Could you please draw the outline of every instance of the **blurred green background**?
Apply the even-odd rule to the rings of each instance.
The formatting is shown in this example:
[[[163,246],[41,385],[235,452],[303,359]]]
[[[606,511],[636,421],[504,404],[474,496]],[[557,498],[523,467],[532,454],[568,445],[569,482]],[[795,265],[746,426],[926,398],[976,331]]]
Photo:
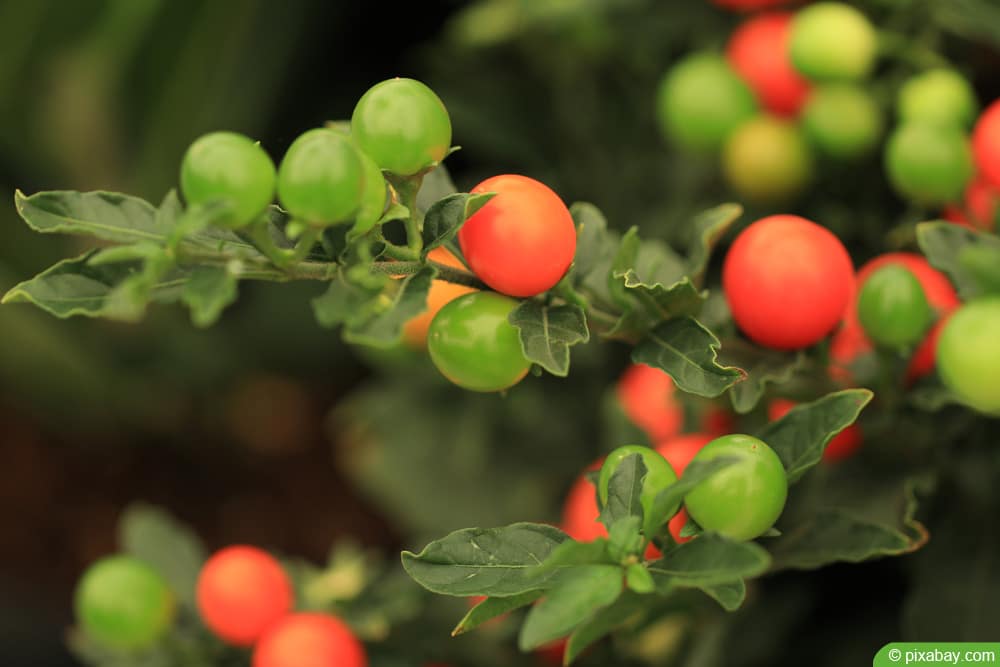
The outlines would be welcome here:
[[[212,547],[243,540],[319,560],[337,538],[350,535],[389,552],[424,536],[470,523],[515,520],[531,509],[553,520],[570,479],[601,450],[599,414],[580,415],[580,406],[594,405],[625,362],[627,350],[581,351],[573,393],[558,394],[551,378],[514,393],[502,412],[478,397],[458,424],[439,408],[456,394],[420,373],[383,374],[313,321],[309,301],[323,286],[306,284],[243,285],[239,302],[210,330],[194,329],[180,308],[155,308],[141,325],[56,320],[27,306],[0,307],[0,420],[0,664],[75,665],[61,645],[73,583],[87,564],[115,548],[115,525],[122,507],[137,498],[164,505],[194,526]],[[0,5],[0,176],[5,192],[61,189],[125,191],[156,202],[175,184],[179,160],[190,141],[208,130],[231,129],[258,138],[276,160],[300,132],[331,119],[347,118],[359,96],[374,82],[396,75],[423,79],[439,93],[452,115],[458,152],[447,163],[460,190],[495,172],[520,172],[547,182],[567,200],[596,203],[619,230],[637,223],[645,236],[685,243],[683,222],[699,210],[732,198],[713,160],[672,152],[657,132],[652,103],[656,83],[671,62],[695,48],[721,48],[738,17],[701,0],[495,0],[392,4],[295,0],[279,5],[261,0],[4,0]],[[1000,10],[992,0],[872,0],[860,3],[874,19],[946,53],[972,80],[984,104],[1000,95]],[[414,508],[411,498],[440,489],[431,477],[403,489],[372,472],[345,476],[352,466],[391,476],[393,467],[364,458],[363,436],[327,415],[350,395],[355,410],[390,425],[413,411],[443,413],[412,440],[444,440],[452,472],[504,469],[484,492],[473,476],[451,496]],[[842,236],[860,261],[883,250],[886,230],[925,217],[889,193],[877,155],[859,168],[828,168],[808,195],[783,208],[821,221]],[[5,289],[78,250],[76,239],[36,236],[18,219],[12,203],[0,210],[0,287]],[[888,614],[899,612],[900,572],[877,562],[863,575],[886,590]],[[878,74],[888,108],[891,87],[913,70],[892,64]],[[834,598],[855,575],[833,568],[819,586]],[[789,608],[808,609],[793,575],[778,585]],[[418,449],[397,467],[428,465]],[[478,493],[480,500],[460,507],[451,499]],[[513,492],[502,484],[518,477],[524,484]],[[743,220],[772,211],[755,208]]]

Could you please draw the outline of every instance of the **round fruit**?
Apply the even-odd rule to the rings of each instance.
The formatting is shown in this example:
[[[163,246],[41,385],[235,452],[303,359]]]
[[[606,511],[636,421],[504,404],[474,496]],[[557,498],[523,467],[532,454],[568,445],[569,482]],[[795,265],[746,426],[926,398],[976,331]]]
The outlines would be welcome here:
[[[897,348],[910,346],[921,340],[934,319],[932,310],[917,278],[903,266],[885,266],[874,272],[861,286],[858,301],[859,320],[867,336],[877,344]]]
[[[899,194],[926,205],[939,205],[959,199],[973,175],[974,170],[972,153],[965,135],[957,128],[923,123],[908,123],[898,127],[889,139],[886,150],[886,167],[890,181]]]
[[[789,51],[795,68],[811,80],[857,80],[865,78],[873,69],[877,53],[877,38],[875,28],[863,13],[849,5],[837,2],[817,2],[798,11],[792,23]]]
[[[788,54],[788,42],[792,17],[791,13],[779,12],[756,16],[745,21],[731,36],[727,48],[727,57],[731,65],[749,85],[763,108],[775,114],[793,116],[797,114],[809,95],[809,83],[792,67]]]
[[[518,305],[518,301],[490,292],[475,292],[460,297],[446,304],[432,320],[428,335],[428,348],[432,361],[441,373],[455,384],[466,389],[484,392],[501,391],[518,383],[527,373],[531,364],[523,354],[518,330],[508,322],[508,316]]]
[[[474,288],[442,280],[433,280],[427,295],[427,309],[422,313],[406,322],[403,329],[403,339],[411,348],[426,348],[426,339],[431,322],[438,312],[447,304],[460,296],[474,292]],[[463,265],[453,254],[443,247],[436,247],[428,253],[428,259],[438,263],[455,268],[464,269]]]
[[[737,193],[748,199],[759,202],[773,202],[787,199],[797,194],[810,182],[813,172],[813,161],[810,149],[797,125],[791,122],[768,116],[760,116],[741,125],[729,138],[724,148],[723,159],[723,172],[728,182]]]
[[[723,287],[730,309],[737,324],[751,339],[762,345],[777,349],[799,349],[815,344],[831,332],[841,319],[854,292],[854,273],[850,257],[843,245],[830,231],[801,217],[776,214],[749,225],[736,239],[725,258],[723,269]]]
[[[233,546],[218,551],[206,562],[199,575],[197,586],[197,601],[200,614],[207,627],[220,638],[236,646],[250,646],[259,639],[266,630],[289,613],[293,605],[293,593],[291,583],[278,561],[262,550],[248,546]]]
[[[351,131],[362,150],[384,170],[400,175],[413,175],[441,161],[449,151],[452,135],[451,121],[445,106],[437,95],[423,83],[409,78],[394,78],[375,85],[360,98],[352,114]]]
[[[993,296],[982,298],[966,303],[953,313],[940,335],[937,350],[937,364],[942,381],[966,404],[982,412],[989,414],[1000,414],[1000,383],[996,382],[1000,374],[1000,347],[997,343],[1000,326],[1000,297]]]
[[[173,623],[175,611],[174,598],[165,581],[153,568],[130,556],[119,555],[105,558],[91,565],[78,583],[75,593],[75,610],[77,619],[84,632],[95,641],[109,648],[119,650],[136,650],[149,647],[165,635]]]
[[[344,134],[327,128],[317,128],[303,133],[292,143],[281,162],[278,172],[278,194],[283,207],[296,219],[315,225],[325,225],[344,221],[354,216],[362,202],[365,186],[365,169],[358,151]]]
[[[780,459],[766,443],[749,435],[734,434],[717,438],[703,447],[693,461],[710,461],[720,457],[733,457],[740,460],[716,473],[695,487],[685,498],[685,506],[692,519],[706,531],[713,531],[735,540],[749,540],[759,536],[771,528],[783,510],[787,494],[787,478]]]
[[[902,122],[916,122],[951,125],[961,128],[968,128],[975,119],[978,108],[978,103],[975,92],[969,82],[956,71],[944,68],[930,70],[914,76],[907,80],[899,90],[897,103],[899,116]]]
[[[671,437],[679,432],[684,422],[684,407],[675,397],[675,387],[672,379],[665,371],[643,364],[631,364],[622,375],[617,384],[616,391],[618,401],[629,420],[643,430],[653,443]]]
[[[494,290],[516,297],[531,297],[552,288],[561,280],[573,260],[576,248],[576,229],[569,211],[556,193],[539,181],[520,175],[500,175],[485,180],[472,189],[472,193],[497,193],[484,206],[466,220],[458,232],[460,247],[470,269]]]
[[[733,131],[756,113],[756,105],[752,91],[732,69],[723,57],[710,53],[689,55],[670,69],[665,75],[658,88],[656,103],[657,118],[664,134],[667,138],[690,150],[717,150]]]
[[[848,426],[832,438],[827,445],[823,453],[823,460],[831,463],[849,458],[860,448],[863,439],[860,427],[856,423]],[[796,406],[796,402],[785,399],[775,399],[768,405],[768,417],[770,421],[776,421],[786,415],[790,410]]]
[[[964,193],[964,203],[961,208],[954,205],[948,206],[943,213],[943,218],[974,230],[990,231],[996,228],[997,219],[1000,215],[1000,189],[994,187],[980,176],[970,182]]]
[[[996,100],[982,113],[975,126],[972,137],[972,142],[976,163],[983,177],[995,188],[1000,189],[1000,100]]]
[[[220,224],[234,228],[245,226],[259,216],[274,199],[276,176],[275,168],[271,159],[258,143],[245,136],[230,132],[216,132],[204,135],[191,144],[182,161],[180,175],[181,192],[189,205],[203,204],[212,201],[226,201],[232,208]]]
[[[858,85],[833,83],[819,87],[812,94],[803,112],[802,121],[806,135],[821,152],[835,159],[848,160],[862,156],[870,152],[878,143],[883,131],[883,117],[878,105],[868,91]]]
[[[705,445],[714,439],[713,435],[702,433],[692,433],[677,436],[656,445],[656,451],[662,455],[670,464],[678,476],[683,476],[688,464]]]
[[[646,472],[639,499],[644,512],[644,531],[647,538],[652,538],[660,526],[653,524],[651,513],[657,495],[669,486],[677,481],[677,475],[667,460],[654,449],[640,445],[626,445],[616,449],[609,454],[601,468],[598,483],[598,491],[601,505],[607,504],[610,481],[615,471],[626,457],[633,455],[641,456]],[[679,508],[679,504],[669,512],[668,516],[672,517]]]
[[[364,648],[346,624],[334,617],[319,613],[298,613],[286,617],[267,632],[256,645],[252,659],[252,667],[367,667],[367,658]]]

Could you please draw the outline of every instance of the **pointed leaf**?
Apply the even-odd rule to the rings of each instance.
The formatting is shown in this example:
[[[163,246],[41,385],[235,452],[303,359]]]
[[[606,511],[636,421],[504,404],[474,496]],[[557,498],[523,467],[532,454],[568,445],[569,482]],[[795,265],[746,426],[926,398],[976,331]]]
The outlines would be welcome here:
[[[759,575],[766,571],[772,560],[765,548],[752,542],[736,542],[714,533],[705,533],[668,551],[661,559],[649,565],[649,570],[656,581],[658,590],[665,593],[675,587],[708,587],[729,584],[735,580]]]
[[[423,222],[422,236],[424,245],[422,255],[425,259],[429,251],[445,243],[454,237],[461,225],[493,197],[494,193],[471,194],[467,193],[457,193],[446,196],[434,203],[428,210]]]
[[[538,599],[545,593],[541,590],[536,590],[508,597],[489,597],[473,607],[460,621],[452,631],[452,637],[457,636],[473,630],[486,622],[532,603]]]
[[[581,280],[589,274],[599,265],[601,258],[609,255],[614,250],[613,242],[608,236],[606,219],[598,208],[592,204],[585,202],[576,202],[569,209],[576,226],[577,234],[576,252],[572,269],[575,277]]]
[[[612,524],[607,541],[607,552],[610,557],[610,562],[619,563],[631,556],[639,555],[644,545],[645,539],[642,533],[642,519],[637,516],[629,516]]]
[[[734,611],[741,607],[746,597],[746,587],[743,579],[738,579],[731,582],[708,586],[701,586],[700,589],[706,594],[720,604],[725,611]]]
[[[378,306],[373,316],[365,320],[355,319],[348,322],[344,332],[344,339],[349,342],[384,348],[392,347],[401,340],[404,325],[414,317],[425,311],[427,307],[427,295],[436,272],[433,267],[427,266],[406,278],[392,299],[385,303],[378,297]]]
[[[626,586],[631,590],[640,594],[646,594],[654,592],[656,588],[654,580],[645,566],[639,563],[631,563],[626,568],[625,572]]]
[[[716,207],[702,213],[696,217],[693,223],[694,229],[694,240],[690,249],[687,264],[687,273],[696,285],[701,283],[711,255],[713,248],[725,233],[743,213],[743,207],[737,204],[727,203]]]
[[[740,340],[727,340],[720,353],[721,360],[725,363],[740,367],[746,371],[746,379],[736,384],[731,388],[730,397],[734,410],[740,414],[748,413],[757,405],[766,391],[768,384],[780,385],[789,381],[805,365],[806,357],[802,351],[792,353],[762,348],[754,346]]]
[[[980,263],[981,257],[976,257],[976,253],[981,251],[972,250],[973,256],[967,254],[973,248],[988,248],[987,252],[1000,250],[1000,239],[994,235],[975,231],[962,226],[943,222],[928,222],[917,225],[917,240],[921,249],[933,266],[946,273],[956,286],[963,302],[990,291],[989,285],[992,281],[988,274],[985,283],[982,278]]]
[[[642,614],[649,606],[648,599],[630,591],[625,591],[613,604],[597,611],[593,616],[579,625],[570,637],[566,646],[564,664],[569,665],[587,648],[614,630],[624,625],[633,618]]]
[[[103,240],[126,244],[141,241],[162,241],[170,230],[157,219],[157,212],[152,205],[141,199],[118,193],[99,191],[91,192],[57,191],[40,192],[27,197],[19,189],[15,194],[15,205],[19,215],[35,231],[43,233],[65,233],[91,236]]]
[[[569,538],[557,528],[542,524],[518,523],[506,527],[493,529],[462,529],[429,544],[420,553],[402,552],[403,568],[418,584],[435,593],[458,596],[510,596],[546,588],[553,572],[538,574],[538,567],[559,544]]]
[[[509,314],[508,321],[518,329],[522,348],[527,359],[555,375],[564,377],[568,374],[570,361],[570,347],[578,343],[586,343],[589,339],[589,332],[584,311],[580,307],[573,305],[547,306],[533,300],[525,300]]]
[[[224,309],[236,301],[238,293],[238,278],[224,267],[201,266],[191,272],[190,280],[185,284],[181,294],[181,301],[190,308],[192,323],[198,327],[208,327],[216,322]]]
[[[855,421],[862,410],[872,399],[873,393],[866,389],[850,389],[829,394],[814,402],[796,406],[779,420],[767,424],[757,436],[771,447],[779,457],[786,470],[789,483],[793,483],[821,460],[825,448],[832,438]]]
[[[608,550],[608,540],[600,538],[590,542],[578,542],[574,540],[567,540],[558,545],[538,568],[538,575],[554,571],[560,568],[594,564],[614,564]]]
[[[631,454],[622,459],[614,470],[608,482],[607,501],[601,509],[600,520],[610,531],[617,522],[633,517],[638,518],[640,526],[643,518],[643,510],[640,500],[643,484],[647,470],[640,454]]]
[[[662,369],[670,375],[681,390],[702,396],[715,397],[746,377],[746,372],[739,368],[719,365],[716,360],[720,344],[717,338],[696,320],[689,317],[681,317],[664,322],[653,330],[632,352],[632,361]]]
[[[150,565],[164,577],[181,602],[191,610],[196,609],[195,592],[197,579],[202,566],[207,558],[206,550],[197,535],[189,528],[161,509],[140,503],[128,506],[118,525],[119,543],[123,551]]]
[[[616,565],[592,565],[575,568],[567,573],[528,614],[521,629],[518,644],[521,651],[528,651],[565,636],[600,609],[612,604],[622,592],[622,569]]]

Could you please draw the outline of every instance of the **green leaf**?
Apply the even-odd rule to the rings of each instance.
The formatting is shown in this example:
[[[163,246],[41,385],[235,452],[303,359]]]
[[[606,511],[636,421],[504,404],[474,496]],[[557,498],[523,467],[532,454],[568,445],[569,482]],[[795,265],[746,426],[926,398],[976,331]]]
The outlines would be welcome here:
[[[689,251],[686,273],[696,285],[700,285],[708,264],[713,248],[725,233],[743,213],[742,206],[732,203],[727,203],[708,210],[696,217],[693,223],[694,229],[694,241]]]
[[[729,466],[739,462],[739,458],[722,456],[708,461],[693,460],[686,468],[681,478],[661,491],[654,500],[650,515],[650,524],[659,527],[665,524],[673,515],[672,509],[677,507],[688,493],[705,480]],[[693,523],[689,517],[688,523]]]
[[[565,651],[565,659],[564,664],[570,664],[584,651],[590,646],[614,630],[624,625],[634,618],[643,614],[649,607],[649,599],[627,590],[612,604],[597,611],[593,616],[582,623],[577,627],[569,638]]]
[[[679,545],[665,553],[661,559],[649,565],[649,570],[656,581],[658,590],[664,594],[677,587],[698,588],[732,584],[733,580],[758,576],[767,570],[771,563],[771,558],[765,549],[753,542],[736,542],[714,533],[704,533],[698,537]]]
[[[793,483],[821,460],[825,448],[832,438],[855,421],[862,410],[873,399],[873,393],[866,389],[850,389],[829,394],[814,402],[798,405],[777,421],[768,423],[759,433],[757,437],[769,445],[777,454],[785,467],[789,483]]]
[[[429,544],[418,555],[408,551],[402,553],[403,568],[419,584],[434,593],[457,596],[485,595],[490,597],[515,595],[546,588],[552,573],[539,572],[537,566],[543,563],[557,546],[569,538],[555,527],[541,524],[517,523],[503,528],[489,529],[474,528],[459,530]]]
[[[990,257],[995,257],[1000,250],[1000,239],[994,235],[975,231],[962,226],[944,222],[928,222],[917,225],[917,242],[932,265],[946,273],[956,286],[963,301],[992,292],[999,280],[996,267],[989,265]],[[988,265],[983,265],[984,259]]]
[[[608,483],[607,499],[601,509],[600,520],[610,531],[617,522],[633,517],[637,518],[641,524],[643,517],[643,510],[640,500],[643,484],[647,470],[640,454],[630,454],[623,459],[614,470]]]
[[[428,210],[423,222],[422,236],[424,245],[421,257],[426,258],[429,251],[444,244],[453,237],[464,222],[484,205],[493,197],[494,193],[471,194],[467,193],[456,193],[447,196],[434,203]]]
[[[615,564],[609,553],[609,541],[603,538],[599,538],[589,542],[580,542],[570,539],[563,542],[555,548],[538,568],[538,574],[548,573],[564,567],[571,567],[594,564]]]
[[[621,520],[617,521],[612,524],[607,541],[607,550],[612,562],[620,562],[629,557],[640,554],[645,542],[642,532],[642,522],[639,516],[631,516]]]
[[[927,543],[928,532],[915,518],[917,504],[915,492],[923,481],[916,478],[905,479],[900,483],[879,476],[871,481],[872,492],[842,483],[838,487],[849,491],[846,498],[812,500],[813,506],[804,507],[813,497],[821,495],[810,489],[789,498],[786,514],[778,521],[782,535],[767,541],[773,559],[772,569],[812,569],[836,562],[859,562],[878,557],[911,553]]]
[[[165,579],[182,604],[192,610],[196,609],[196,585],[198,576],[207,556],[204,546],[192,530],[161,509],[150,505],[138,503],[129,506],[121,517],[118,528],[118,539],[122,550],[155,568]]]
[[[523,594],[506,597],[488,597],[468,611],[452,631],[452,637],[457,636],[473,630],[488,621],[530,604],[537,600],[545,593],[541,590],[527,591]]]
[[[700,525],[688,516],[683,527],[679,532],[679,536],[687,538],[698,536],[704,532]]]
[[[109,318],[132,322],[137,322],[144,316],[146,309],[161,281],[166,277],[173,267],[173,260],[164,248],[156,253],[152,253],[141,264],[138,270],[130,274],[110,291],[106,300],[103,315]]]
[[[570,206],[570,212],[576,225],[577,235],[577,241],[574,262],[571,270],[575,276],[582,280],[598,267],[602,258],[607,256],[611,250],[605,217],[597,207],[587,202],[576,202]]]
[[[332,280],[326,292],[322,295],[313,299],[312,304],[314,315],[320,326],[330,328],[347,323],[363,322],[374,314],[382,289],[355,284],[347,279],[345,273],[341,270],[336,279]]]
[[[391,299],[383,302],[382,295],[377,296],[376,309],[372,316],[363,320],[359,318],[348,321],[344,331],[344,338],[347,342],[364,344],[376,347],[387,348],[394,346],[401,340],[403,328],[407,321],[427,310],[427,295],[436,272],[433,267],[427,266],[407,277]]]
[[[92,192],[54,191],[40,192],[27,197],[18,189],[15,193],[15,204],[18,214],[34,231],[42,233],[65,233],[90,236],[103,240],[126,244],[142,241],[163,241],[171,228],[163,225],[164,217],[158,218],[156,209],[145,200],[118,193],[99,191]]]
[[[184,208],[175,189],[171,189],[165,196],[160,205],[155,212],[155,227],[161,229],[168,229],[173,227],[184,213]]]
[[[238,278],[225,267],[202,266],[194,269],[191,273],[190,280],[184,285],[181,295],[181,301],[190,308],[192,323],[198,327],[208,327],[216,322],[225,308],[236,301],[238,294]]]
[[[622,592],[622,569],[615,565],[591,565],[570,570],[544,598],[531,609],[522,626],[518,641],[519,648],[523,651],[528,651],[565,636],[600,609],[612,604]]]
[[[724,610],[732,612],[740,608],[745,600],[746,594],[746,587],[743,579],[738,579],[733,581],[710,586],[701,586],[700,589],[706,594],[720,604]]]
[[[89,260],[99,252],[92,251],[76,258],[63,260],[30,280],[18,284],[4,295],[2,303],[31,303],[52,315],[62,318],[78,315],[90,317],[113,317],[122,315],[121,305],[122,293],[115,290],[139,274],[139,268],[133,263],[123,263],[91,265]],[[150,286],[145,295],[149,301],[164,303],[175,302],[179,297],[188,276],[183,270],[174,269]]]
[[[806,356],[802,351],[792,353],[758,347],[737,339],[726,342],[722,349],[720,356],[725,363],[740,367],[746,371],[746,379],[734,385],[729,393],[734,410],[740,414],[748,413],[758,404],[766,391],[768,384],[780,385],[789,382],[793,377],[805,364]]]
[[[90,257],[88,264],[93,267],[105,264],[114,264],[128,262],[144,261],[162,253],[162,246],[151,242],[140,242],[132,245],[113,246],[99,249]]]
[[[662,323],[647,335],[633,351],[631,357],[633,362],[646,364],[664,370],[672,377],[678,388],[684,391],[707,397],[716,397],[747,376],[744,370],[736,367],[722,366],[717,363],[717,351],[720,345],[718,339],[695,319],[688,317],[680,317]]]
[[[640,563],[631,563],[626,567],[625,576],[626,586],[631,590],[640,594],[646,594],[654,592],[656,588],[655,583],[651,575],[644,565]]]
[[[533,300],[525,300],[509,314],[508,321],[518,329],[522,348],[527,359],[539,365],[552,374],[563,377],[568,374],[570,362],[569,348],[578,343],[585,343],[590,339],[585,313],[580,307],[573,305],[547,306]]]

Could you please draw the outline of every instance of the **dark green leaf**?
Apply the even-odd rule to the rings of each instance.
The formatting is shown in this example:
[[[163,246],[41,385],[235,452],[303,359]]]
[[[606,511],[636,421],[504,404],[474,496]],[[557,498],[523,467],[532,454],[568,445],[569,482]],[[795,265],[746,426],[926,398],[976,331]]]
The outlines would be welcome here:
[[[441,164],[425,174],[418,192],[416,201],[418,209],[425,212],[436,202],[456,192],[456,188],[445,165]]]
[[[642,519],[637,516],[629,516],[612,524],[607,541],[607,550],[612,562],[620,562],[631,556],[639,555],[645,541],[642,532]]]
[[[451,633],[453,637],[471,631],[486,622],[522,607],[529,605],[538,599],[545,593],[541,590],[536,590],[517,595],[506,597],[489,597],[473,607],[460,621]]]
[[[622,569],[615,565],[592,565],[573,569],[552,588],[543,599],[532,608],[525,620],[520,633],[518,643],[521,651],[528,651],[565,636],[600,609],[612,604],[622,592]]]
[[[155,568],[165,579],[182,604],[192,610],[196,609],[195,589],[198,576],[207,556],[204,546],[194,532],[161,509],[148,505],[139,503],[129,506],[123,514],[118,527],[118,540],[122,550]]]
[[[640,594],[646,594],[654,592],[656,588],[655,583],[651,575],[644,565],[640,563],[631,563],[626,567],[625,576],[626,586],[631,590]]]
[[[717,363],[717,351],[720,345],[718,339],[695,319],[688,317],[681,317],[664,322],[654,329],[632,352],[632,360],[636,363],[643,363],[663,370],[669,374],[681,390],[702,396],[715,397],[747,376],[741,368],[722,366]]]
[[[734,611],[741,607],[745,599],[746,593],[746,587],[742,579],[738,579],[733,581],[710,586],[701,586],[699,589],[712,598],[717,602],[727,611]]]
[[[720,354],[722,362],[743,368],[747,374],[745,380],[734,385],[729,393],[735,412],[742,414],[749,412],[756,406],[765,393],[768,384],[780,385],[789,381],[803,366],[806,360],[805,354],[801,351],[792,353],[762,348],[734,339],[725,343]]]
[[[587,202],[576,202],[570,208],[571,215],[576,225],[577,235],[576,251],[572,270],[575,276],[581,279],[587,276],[599,265],[601,258],[610,254],[612,247],[609,242],[606,219],[597,207]]]
[[[595,564],[610,564],[614,563],[608,552],[608,540],[601,538],[588,542],[578,542],[574,540],[567,540],[558,545],[538,568],[538,575],[566,567]]]
[[[921,249],[932,265],[946,273],[958,289],[959,294],[963,300],[968,300],[989,292],[997,277],[995,268],[984,273],[981,263],[983,259],[1000,251],[1000,238],[990,234],[974,231],[965,227],[945,222],[928,222],[917,225],[917,239]],[[973,247],[980,250],[972,250],[972,255],[967,254]]]
[[[679,535],[686,538],[695,537],[705,531],[692,519],[688,516],[682,529],[680,530]]]
[[[557,528],[542,524],[518,523],[506,527],[493,529],[462,529],[431,543],[417,554],[407,551],[402,552],[402,562],[405,570],[417,583],[435,593],[458,596],[511,596],[546,588],[552,572],[539,574],[537,566],[546,560],[554,548],[569,538]]]
[[[57,191],[40,192],[26,197],[19,189],[15,194],[15,205],[20,216],[35,231],[43,233],[65,233],[92,236],[103,240],[126,244],[142,241],[163,241],[171,228],[162,225],[153,206],[144,200],[123,194],[99,191],[93,192]]]
[[[969,277],[977,285],[977,295],[991,295],[1000,294],[1000,245],[996,246],[981,244],[965,247],[959,254],[959,264]]]
[[[637,517],[641,524],[643,517],[643,510],[640,499],[642,489],[647,470],[640,454],[631,454],[622,459],[614,470],[608,482],[607,499],[601,509],[600,520],[610,531],[616,522],[628,519],[630,517]]]
[[[457,232],[461,225],[493,197],[493,193],[472,194],[466,193],[456,193],[447,196],[434,203],[428,210],[424,219],[422,234],[424,247],[422,254],[425,258],[428,252],[450,240]]]
[[[224,267],[201,266],[191,271],[190,280],[184,285],[181,295],[181,301],[190,308],[192,321],[196,327],[208,327],[216,322],[224,309],[236,301],[238,293],[238,278]]]
[[[578,343],[586,343],[589,339],[589,332],[584,311],[580,307],[573,305],[547,306],[532,300],[524,300],[508,317],[509,322],[518,329],[523,351],[528,360],[541,366],[554,375],[564,377],[568,374],[570,361],[569,348]]]
[[[367,319],[353,319],[347,323],[344,332],[344,339],[349,342],[364,344],[376,347],[388,348],[398,343],[401,339],[403,328],[408,321],[426,310],[427,295],[436,272],[433,267],[427,266],[406,278],[391,300],[383,303],[381,296],[377,297],[377,307],[373,315]]]
[[[696,285],[700,284],[709,261],[713,249],[719,240],[732,225],[743,214],[743,209],[739,204],[727,203],[708,210],[700,214],[693,222],[694,230],[694,238],[693,243],[689,250],[686,273]]]
[[[121,314],[120,305],[121,294],[115,292],[118,287],[139,274],[141,268],[132,263],[118,263],[93,266],[88,262],[98,251],[93,251],[79,257],[62,261],[33,278],[15,286],[4,295],[2,303],[31,303],[57,317],[64,318],[76,315],[92,317],[113,317]],[[150,300],[162,303],[174,302],[179,298],[187,276],[185,272],[175,269],[151,286],[146,296]]]
[[[732,584],[733,580],[758,576],[767,570],[772,560],[765,548],[752,542],[736,542],[713,533],[704,533],[698,537],[675,547],[669,551],[659,560],[649,565],[649,569],[657,583],[657,589],[664,593],[676,587],[693,587],[698,588]]]
[[[614,603],[600,610],[590,618],[579,625],[570,637],[565,650],[565,664],[570,664],[585,650],[591,645],[619,627],[625,624],[634,617],[643,613],[649,606],[648,599],[626,590]]]
[[[381,294],[381,289],[353,284],[342,271],[336,279],[331,281],[327,291],[322,295],[313,299],[312,304],[315,318],[322,327],[332,328],[341,324],[363,322],[374,315],[378,306],[378,300]]]
[[[796,406],[783,417],[766,425],[757,436],[769,445],[778,455],[785,467],[789,483],[793,483],[821,460],[825,448],[832,438],[855,421],[862,410],[873,399],[872,391],[865,389],[851,389],[829,394],[814,402]]]

